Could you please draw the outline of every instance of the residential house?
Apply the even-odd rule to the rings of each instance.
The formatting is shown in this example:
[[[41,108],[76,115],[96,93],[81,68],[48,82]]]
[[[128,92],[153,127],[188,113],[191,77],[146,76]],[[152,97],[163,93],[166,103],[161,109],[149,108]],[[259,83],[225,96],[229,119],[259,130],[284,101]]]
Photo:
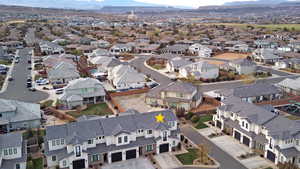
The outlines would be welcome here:
[[[22,133],[18,132],[14,133],[11,133],[0,135],[0,169],[26,169],[27,159],[26,146],[26,142],[23,140]]]
[[[232,89],[225,89],[216,91],[216,93],[218,93],[221,100],[225,99],[225,98],[233,96],[238,98],[243,101],[251,103],[256,103],[265,101],[269,101],[279,99],[282,97],[282,93],[280,89],[274,85],[267,83],[256,83],[254,84],[245,85],[238,87],[236,87]]]
[[[290,59],[286,59],[280,60],[276,62],[275,63],[275,67],[281,69],[291,69],[300,70],[300,58],[288,58]]]
[[[119,55],[123,53],[130,53],[133,49],[134,48],[130,45],[124,44],[117,44],[113,45],[110,49],[110,52],[115,55]]]
[[[103,40],[99,40],[97,41],[92,41],[91,44],[92,46],[102,48],[108,48],[112,45],[107,41]]]
[[[295,95],[300,95],[300,78],[294,79],[287,78],[282,81],[276,84],[276,86],[277,86],[283,90],[285,92]]]
[[[204,61],[198,61],[200,62],[193,63],[183,66],[179,68],[179,74],[185,78],[193,77],[198,80],[201,78],[206,79],[216,79],[219,75],[219,67],[215,66],[217,65],[209,64],[208,62]]]
[[[138,88],[142,88],[146,86],[148,82],[145,75],[136,71],[134,68],[129,65],[125,65],[121,64],[121,65],[116,66],[110,70],[109,70],[108,74],[108,78],[116,89],[119,90],[124,90]]]
[[[153,53],[157,52],[157,51],[159,47],[159,45],[157,44],[149,44],[147,45],[138,45],[135,49],[136,52],[139,53]]]
[[[192,63],[191,61],[184,59],[180,57],[176,57],[171,59],[167,62],[166,67],[166,69],[170,72],[179,72],[179,68],[181,67]]]
[[[106,49],[95,49],[97,50],[93,50],[93,52],[87,57],[90,59],[95,58],[93,57],[104,56],[112,56],[110,52]]]
[[[168,46],[162,49],[161,48],[161,53],[166,54],[166,53],[169,54],[175,54],[182,55],[187,53],[189,48],[189,45],[176,44],[174,45]]]
[[[192,45],[189,48],[189,52],[190,52],[195,55],[201,57],[211,57],[211,56],[213,52],[214,51],[210,48],[206,46],[204,46],[200,44],[197,43]]]
[[[247,44],[239,43],[240,44],[235,44],[235,45],[231,47],[227,47],[226,49],[231,52],[233,52],[246,53],[250,51],[249,46]]]
[[[117,116],[98,117],[88,118],[82,118],[77,122],[62,125],[52,126],[48,126],[46,129],[46,135],[44,140],[45,144],[45,154],[48,166],[49,169],[55,168],[57,165],[61,168],[67,169],[88,168],[98,167],[108,163],[112,163],[141,157],[147,155],[159,154],[176,150],[180,142],[180,131],[178,125],[178,121],[175,114],[169,110],[164,110],[157,112],[138,113],[138,112],[132,110],[123,113]],[[164,118],[163,122],[157,122],[156,117],[161,114]]]
[[[43,64],[46,68],[47,69],[53,68],[55,66],[59,63],[65,62],[67,63],[74,64],[72,65],[76,66],[75,61],[80,58],[78,57],[73,55],[67,54],[62,54],[58,55],[49,55],[44,57],[43,60]]]
[[[286,117],[280,115],[275,111],[271,111],[264,106],[260,106],[241,101],[240,99],[234,97],[230,97],[222,101],[222,105],[217,110],[217,114],[212,118],[216,126],[232,136],[241,143],[253,149],[269,160],[276,164],[281,163],[290,162],[300,167],[299,135],[300,127],[300,121],[287,119]]]
[[[94,74],[93,72],[94,77],[95,75],[106,76],[108,75],[108,71],[118,65],[119,65],[123,63],[117,59],[113,57],[103,56],[100,56],[93,58],[89,61],[92,65],[96,66],[96,70]]]
[[[232,69],[236,72],[241,75],[245,74],[246,75],[255,73],[257,69],[257,67],[255,63],[249,59],[236,59],[238,60],[234,60],[230,62],[229,63],[230,69]]]
[[[154,106],[158,106],[176,109],[182,108],[186,110],[190,110],[194,108],[196,108],[201,104],[202,100],[202,95],[196,86],[194,86],[191,84],[179,82],[173,82],[167,85],[161,85],[149,91],[146,95],[145,101],[147,105]]]
[[[29,103],[13,100],[0,99],[0,131],[3,132],[8,132],[16,130],[33,128],[37,128],[39,127],[41,123],[42,113],[40,109],[40,105],[39,104]]]
[[[273,49],[261,48],[263,49],[256,49],[252,54],[253,59],[256,61],[264,63],[268,63],[273,64],[278,61],[282,59],[283,58],[279,55],[278,51],[277,51]]]
[[[40,49],[42,53],[48,55],[57,54],[61,54],[65,52],[63,47],[62,47],[59,45],[58,44],[47,41],[41,41],[39,44]]]
[[[104,102],[105,100],[106,93],[103,86],[101,82],[96,79],[90,78],[81,78],[70,81],[69,83],[64,89],[63,95],[58,99],[64,104],[66,108],[71,109],[75,108],[78,106],[82,106],[86,104],[95,104],[100,102]]]
[[[80,75],[77,69],[73,64],[66,62],[59,62],[61,63],[57,63],[53,68],[51,68],[47,71],[48,77],[49,80],[51,84],[66,84],[70,81],[76,79],[80,77]]]

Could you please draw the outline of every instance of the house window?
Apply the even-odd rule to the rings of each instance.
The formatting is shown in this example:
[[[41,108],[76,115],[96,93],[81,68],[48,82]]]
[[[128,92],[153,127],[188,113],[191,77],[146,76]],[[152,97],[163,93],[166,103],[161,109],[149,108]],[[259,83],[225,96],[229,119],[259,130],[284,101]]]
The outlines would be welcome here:
[[[12,155],[13,153],[11,148],[9,148],[9,155]]]
[[[8,150],[6,148],[4,151],[4,155],[8,155]]]
[[[52,156],[52,161],[56,161],[56,156]]]
[[[80,146],[76,146],[75,148],[76,152],[75,150],[76,156],[76,157],[80,157],[81,155],[81,150]]]
[[[55,140],[52,140],[52,146],[53,146],[57,145],[54,143],[56,143]]]
[[[299,140],[296,140],[296,145],[299,145]]]
[[[143,133],[143,129],[139,129],[138,131],[139,135],[141,133]]]
[[[244,121],[242,121],[242,125],[244,128]]]
[[[2,114],[0,112],[0,118],[2,118]]]
[[[20,164],[16,164],[16,169],[20,169]]]
[[[147,133],[148,134],[150,135],[154,132],[152,130],[148,130]]]
[[[246,125],[246,129],[248,129],[248,123],[244,124]]]
[[[118,144],[121,144],[122,142],[122,137],[118,137]]]
[[[167,141],[167,131],[164,131],[163,134],[163,141]]]
[[[14,150],[14,154],[17,154],[17,148],[14,148],[13,152]]]
[[[92,160],[95,161],[99,161],[99,155],[96,154],[92,156]]]
[[[57,139],[56,141],[56,145],[60,145],[60,140]]]
[[[63,164],[64,167],[67,166],[67,161],[65,160],[64,159]]]
[[[64,145],[64,139],[61,139],[61,145]]]
[[[147,145],[146,147],[146,151],[149,152],[149,151],[153,151],[153,145]]]
[[[128,141],[128,136],[124,136],[124,142],[127,143]]]
[[[88,139],[88,144],[93,144],[93,140],[91,138],[89,141]]]

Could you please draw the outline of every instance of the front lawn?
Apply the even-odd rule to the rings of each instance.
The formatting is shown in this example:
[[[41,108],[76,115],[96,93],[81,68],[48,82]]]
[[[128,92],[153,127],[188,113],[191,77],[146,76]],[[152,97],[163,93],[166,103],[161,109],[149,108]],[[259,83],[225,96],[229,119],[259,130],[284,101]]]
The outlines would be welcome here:
[[[183,154],[176,155],[176,158],[184,165],[193,165],[194,160],[198,158],[197,150],[198,152],[199,150],[194,148],[192,149],[188,149],[188,152]]]
[[[11,61],[0,59],[0,64],[5,65],[11,65]]]
[[[213,116],[211,115],[203,115],[205,116],[200,116],[200,119],[198,120],[196,125],[195,128],[200,129],[202,129],[208,127],[205,123],[204,125],[204,122],[207,122],[212,120]]]
[[[30,169],[43,169],[43,158],[41,157],[42,158],[32,159],[32,160],[27,162],[27,167],[25,168]]]
[[[77,118],[83,115],[95,115],[102,116],[109,115],[113,114],[109,107],[108,107],[106,103],[99,103],[101,104],[97,104],[89,106],[88,108],[84,110],[79,113],[75,111],[67,112],[67,114],[68,114],[76,118]]]

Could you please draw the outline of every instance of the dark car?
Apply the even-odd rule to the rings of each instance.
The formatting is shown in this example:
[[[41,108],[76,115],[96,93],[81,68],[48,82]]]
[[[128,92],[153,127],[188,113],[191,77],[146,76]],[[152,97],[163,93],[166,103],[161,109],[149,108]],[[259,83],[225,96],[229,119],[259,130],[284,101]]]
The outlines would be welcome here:
[[[31,64],[31,60],[28,60],[28,64]]]
[[[31,88],[32,87],[32,83],[31,82],[27,82],[27,88]]]
[[[32,70],[32,67],[28,67],[28,70]]]
[[[13,81],[14,80],[11,76],[10,78],[9,76],[8,81]]]

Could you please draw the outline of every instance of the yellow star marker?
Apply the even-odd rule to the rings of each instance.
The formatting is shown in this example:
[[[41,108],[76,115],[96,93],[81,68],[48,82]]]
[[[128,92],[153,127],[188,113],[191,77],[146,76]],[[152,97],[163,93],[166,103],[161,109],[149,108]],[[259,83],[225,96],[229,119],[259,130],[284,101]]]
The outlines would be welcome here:
[[[158,123],[163,123],[164,121],[164,116],[162,114],[158,114],[160,115],[155,116],[157,124]]]

